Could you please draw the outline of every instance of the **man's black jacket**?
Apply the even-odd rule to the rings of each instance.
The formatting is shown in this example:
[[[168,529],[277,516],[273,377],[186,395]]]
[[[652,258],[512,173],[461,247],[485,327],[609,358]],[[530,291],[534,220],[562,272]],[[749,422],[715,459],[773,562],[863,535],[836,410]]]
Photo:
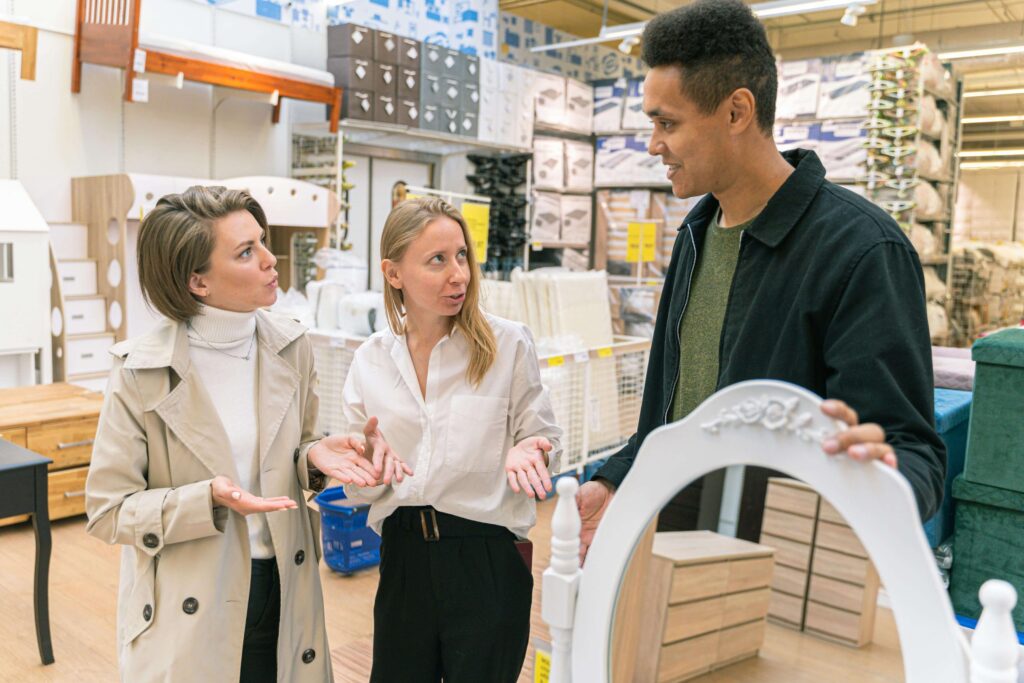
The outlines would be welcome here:
[[[721,335],[718,389],[749,379],[774,379],[798,384],[823,397],[845,400],[860,415],[861,421],[879,423],[896,452],[900,469],[913,488],[922,519],[929,519],[941,502],[946,462],[945,446],[934,430],[932,362],[921,261],[907,238],[888,215],[866,199],[826,181],[824,168],[815,153],[798,149],[783,155],[796,168],[743,236]],[[626,476],[646,435],[667,421],[680,368],[679,327],[688,299],[691,279],[709,222],[720,208],[716,199],[708,194],[690,213],[679,230],[658,311],[637,432],[596,474],[618,486]],[[764,475],[752,495],[763,502]]]

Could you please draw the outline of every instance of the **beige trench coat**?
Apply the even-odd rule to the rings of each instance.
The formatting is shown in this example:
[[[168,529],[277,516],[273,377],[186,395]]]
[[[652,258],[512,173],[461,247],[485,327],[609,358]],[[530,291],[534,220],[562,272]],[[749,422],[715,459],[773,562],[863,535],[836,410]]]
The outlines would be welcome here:
[[[108,543],[123,545],[118,606],[117,639],[122,680],[131,683],[238,682],[251,572],[247,525],[243,516],[212,504],[210,480],[218,474],[239,481],[226,432],[205,389],[190,366],[185,324],[166,321],[148,334],[113,346],[115,358],[100,419],[86,487],[87,532]],[[278,682],[322,683],[332,681],[319,572],[319,519],[308,514],[302,490],[310,488],[306,455],[319,436],[316,431],[318,403],[312,349],[301,325],[279,315],[257,312],[258,361],[259,451],[262,495],[290,496],[300,508],[266,515],[280,573],[282,605],[278,649]]]

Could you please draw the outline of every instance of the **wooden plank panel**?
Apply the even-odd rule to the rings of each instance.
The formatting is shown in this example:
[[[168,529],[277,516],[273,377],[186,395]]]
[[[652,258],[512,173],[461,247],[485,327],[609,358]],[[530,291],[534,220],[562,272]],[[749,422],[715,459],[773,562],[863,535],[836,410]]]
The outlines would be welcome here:
[[[713,669],[721,668],[750,657],[756,656],[763,644],[766,625],[764,620],[760,620],[727,629],[721,631],[718,643],[718,648]]]
[[[762,533],[803,543],[811,543],[814,537],[815,519],[767,508],[765,508],[762,526]]]
[[[826,499],[822,498],[819,513],[819,520],[845,525],[847,525],[846,520],[839,513]]]
[[[865,586],[849,583],[818,575],[812,575],[810,581],[807,599],[823,604],[858,613],[863,612],[865,596]]]
[[[50,520],[54,520],[77,515],[85,514],[85,485],[89,467],[86,466],[50,473],[48,483],[49,489],[48,493],[49,511]]]
[[[804,598],[789,595],[772,590],[769,606],[769,616],[776,620],[784,622],[799,629],[803,624]]]
[[[672,683],[686,679],[710,670],[717,654],[719,631],[667,645],[662,648],[659,667],[658,683]]]
[[[819,522],[816,537],[816,546],[862,558],[867,558],[867,553],[851,527],[827,522]]]
[[[667,595],[671,579],[671,565],[651,553],[657,522],[656,518],[648,526],[634,551],[621,583],[612,636],[613,642],[620,643],[613,660],[613,680],[629,680],[635,677],[640,648],[645,647],[646,654],[657,660],[657,630],[652,643],[643,645],[645,622],[655,617],[659,625],[663,621],[667,603]],[[652,574],[658,574],[658,584],[652,585]],[[654,566],[659,560],[663,566],[659,567]]]
[[[765,505],[766,507],[807,517],[816,517],[818,513],[818,501],[820,497],[814,490],[798,482],[791,482],[798,485],[792,485],[785,480],[771,478],[769,482],[766,494]]]
[[[707,564],[676,567],[673,573],[672,587],[670,595],[669,604],[675,604],[720,595],[725,592],[728,581],[728,564],[724,562],[718,562]]]
[[[3,439],[23,448],[27,447],[26,434],[26,428],[12,428],[0,430],[0,439]]]
[[[619,648],[613,658],[613,681],[620,683],[630,682],[639,683],[656,683],[658,676],[658,665],[662,642],[663,629],[667,612],[674,568],[671,560],[652,554],[647,570],[647,578],[639,611],[643,611],[643,618],[639,621],[635,661],[620,663]],[[652,531],[656,526],[656,518],[651,527]],[[615,622],[618,629],[619,619]],[[628,670],[632,664],[632,673]]]
[[[855,557],[818,547],[814,554],[812,571],[817,574],[847,582],[862,585],[866,584],[871,571],[871,561],[865,558]]]
[[[726,600],[724,596],[710,598],[671,606],[668,610],[665,620],[665,625],[661,640],[662,644],[668,644],[721,629]]]
[[[757,590],[727,595],[724,599],[724,609],[721,622],[723,627],[730,627],[751,621],[764,620],[767,614],[771,599],[771,590],[767,588],[762,588]]]
[[[809,569],[811,560],[811,546],[805,543],[801,543],[763,533],[759,543],[774,549],[776,565],[781,565],[805,571]]]
[[[28,448],[37,454],[53,459],[48,470],[59,470],[89,463],[97,428],[97,418],[88,418],[83,420],[49,423],[28,430]]]
[[[862,617],[860,613],[850,612],[825,605],[816,602],[808,601],[806,613],[805,628],[806,632],[812,632],[828,636],[841,642],[857,646],[864,643],[861,639],[862,631]]]
[[[773,574],[771,586],[772,589],[796,596],[801,596],[806,595],[808,579],[808,572],[776,564]]]
[[[753,559],[733,561],[729,563],[729,575],[726,592],[731,593],[746,591],[770,585],[774,563],[773,556]]]

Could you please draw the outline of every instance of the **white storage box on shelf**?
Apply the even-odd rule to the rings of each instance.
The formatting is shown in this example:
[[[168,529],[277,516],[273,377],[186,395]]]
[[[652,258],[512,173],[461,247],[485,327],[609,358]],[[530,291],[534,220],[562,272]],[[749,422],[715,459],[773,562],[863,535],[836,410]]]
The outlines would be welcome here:
[[[818,109],[819,90],[822,78],[822,59],[808,59],[804,60],[783,61],[780,75],[776,111],[776,119],[791,119],[803,116],[814,116]]]
[[[855,117],[866,117],[870,98],[869,89],[871,78],[868,68],[870,60],[866,52],[824,59],[822,78],[819,90],[817,117],[823,119],[829,119]]]
[[[535,192],[534,197],[534,204],[532,212],[532,216],[530,240],[534,242],[558,242],[561,238],[562,214],[560,195],[548,192]]]
[[[601,133],[616,132],[622,129],[622,121],[627,82],[624,78],[596,81],[593,86],[593,96],[594,100],[592,125],[594,133]]]
[[[586,83],[572,79],[566,79],[565,126],[571,130],[586,134],[591,132],[593,124],[594,102],[594,95],[592,86]]]
[[[565,159],[564,163],[565,169],[565,185],[568,189],[588,191],[592,190],[594,185],[594,147],[588,143],[566,140],[564,146]]]
[[[621,128],[623,131],[653,129],[653,124],[643,109],[644,79],[630,79],[627,83],[624,105],[621,122]]]
[[[532,165],[534,186],[538,189],[562,190],[565,186],[565,161],[564,140],[557,138],[538,137],[534,137],[533,144],[534,155]]]
[[[566,126],[566,77],[537,71],[534,75],[533,88],[535,106],[536,122],[556,126]]]
[[[561,195],[560,200],[561,212],[561,242],[583,245],[588,245],[591,239],[592,223],[592,200],[590,196],[584,195]]]

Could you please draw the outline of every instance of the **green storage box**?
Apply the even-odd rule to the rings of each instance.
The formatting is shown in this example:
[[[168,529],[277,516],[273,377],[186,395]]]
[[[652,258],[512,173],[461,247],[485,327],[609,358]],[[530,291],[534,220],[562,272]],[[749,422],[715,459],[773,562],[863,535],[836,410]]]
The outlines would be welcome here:
[[[973,359],[977,362],[964,477],[970,482],[1024,492],[1024,420],[1021,415],[1021,408],[1024,404],[1024,329],[1011,329],[1002,331],[977,341],[973,347]]]
[[[993,578],[1005,580],[1012,584],[1020,594],[1024,594],[1024,516],[1024,493],[966,481],[962,475],[954,481],[953,492],[956,502],[953,562],[949,591],[956,614],[977,619],[982,611],[977,593],[984,582]],[[1019,601],[1012,614],[1017,631],[1024,630],[1024,601]]]

